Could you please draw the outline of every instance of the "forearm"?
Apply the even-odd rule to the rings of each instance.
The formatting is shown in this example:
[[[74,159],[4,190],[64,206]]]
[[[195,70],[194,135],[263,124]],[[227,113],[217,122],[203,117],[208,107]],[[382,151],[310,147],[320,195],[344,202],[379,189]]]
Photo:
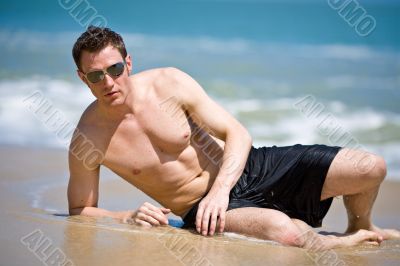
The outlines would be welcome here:
[[[108,210],[95,207],[84,207],[80,208],[74,208],[69,210],[70,215],[81,215],[93,217],[109,217],[117,219],[122,219],[126,213],[126,211],[113,212]]]
[[[225,145],[223,157],[221,166],[215,181],[213,185],[212,189],[223,190],[229,192],[237,182],[243,171],[245,166],[252,143],[251,137],[245,128],[241,126],[236,130],[232,130],[233,133],[227,134],[225,141]]]

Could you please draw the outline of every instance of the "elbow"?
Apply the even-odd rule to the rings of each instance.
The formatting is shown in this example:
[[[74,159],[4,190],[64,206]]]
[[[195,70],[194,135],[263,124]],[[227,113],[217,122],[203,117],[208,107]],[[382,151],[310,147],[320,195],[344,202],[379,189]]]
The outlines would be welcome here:
[[[241,142],[246,144],[249,150],[251,149],[253,142],[253,140],[249,132],[245,129],[244,130],[244,131]]]
[[[247,142],[248,142],[249,146],[251,146],[253,142],[253,140],[250,134],[247,130],[246,128],[245,132],[244,137]]]
[[[249,132],[244,126],[240,124],[240,126],[242,130],[240,130],[244,133],[242,133],[243,139],[251,143],[252,142],[252,138]]]
[[[238,130],[235,132],[241,132],[240,134],[241,142],[244,143],[248,144],[250,147],[252,144],[253,140],[249,132],[244,126],[240,125],[240,129],[242,130]]]
[[[80,215],[83,209],[84,208],[69,208],[69,215],[71,216],[76,215]]]
[[[79,215],[79,213],[77,213],[75,209],[69,209],[69,215],[71,216],[75,215]]]

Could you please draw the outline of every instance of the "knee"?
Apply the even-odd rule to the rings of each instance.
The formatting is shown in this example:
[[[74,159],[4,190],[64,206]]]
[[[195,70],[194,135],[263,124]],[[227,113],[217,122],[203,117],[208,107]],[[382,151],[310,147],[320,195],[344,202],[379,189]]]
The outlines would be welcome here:
[[[369,160],[368,166],[364,169],[368,170],[361,174],[372,183],[376,184],[374,185],[379,185],[383,181],[385,177],[387,172],[386,163],[383,157],[371,154]]]
[[[298,247],[302,247],[305,245],[304,236],[298,232],[294,231],[287,231],[282,237],[280,241],[281,244],[289,246]]]
[[[311,228],[309,229],[305,229],[287,230],[281,239],[281,243],[288,246],[303,248],[312,249],[319,247],[322,245],[321,240],[318,236],[317,232],[316,234]]]
[[[303,247],[305,243],[304,242],[304,234],[301,233],[296,226],[293,225],[293,223],[284,223],[286,224],[282,224],[277,232],[280,232],[272,239],[284,245],[288,246],[299,247]]]
[[[374,171],[374,175],[375,175],[379,182],[380,183],[383,181],[386,176],[387,172],[387,168],[386,163],[383,157],[379,156],[375,156],[376,158],[376,163]]]

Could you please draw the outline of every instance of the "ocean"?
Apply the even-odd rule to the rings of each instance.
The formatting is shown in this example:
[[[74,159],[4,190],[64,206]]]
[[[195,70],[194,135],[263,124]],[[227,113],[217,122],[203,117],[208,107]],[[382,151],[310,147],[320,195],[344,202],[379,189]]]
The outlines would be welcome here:
[[[367,36],[362,36],[329,3],[334,1],[313,1],[221,0],[121,1],[41,0],[37,1],[1,1],[0,7],[0,144],[8,145],[60,148],[66,149],[66,144],[27,106],[27,99],[39,91],[66,120],[75,126],[84,109],[94,98],[76,75],[71,53],[72,45],[90,20],[81,18],[67,5],[75,2],[92,7],[101,22],[121,33],[133,60],[133,73],[151,68],[171,66],[177,67],[193,76],[211,96],[247,127],[253,137],[255,146],[270,145],[315,144],[340,145],[345,142],[384,156],[387,161],[389,179],[400,180],[400,1],[349,1],[357,4],[376,22],[375,27]],[[318,108],[318,114],[310,112],[310,106]]]

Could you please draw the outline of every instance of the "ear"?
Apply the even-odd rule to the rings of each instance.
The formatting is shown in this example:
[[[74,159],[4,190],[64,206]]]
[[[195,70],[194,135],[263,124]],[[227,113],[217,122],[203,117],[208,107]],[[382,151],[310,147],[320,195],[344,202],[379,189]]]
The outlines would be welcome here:
[[[128,54],[125,59],[126,64],[128,72],[128,77],[131,73],[132,69],[132,59],[130,55]]]
[[[76,70],[79,77],[85,84],[89,87],[88,81],[87,80],[83,73],[78,69]]]

